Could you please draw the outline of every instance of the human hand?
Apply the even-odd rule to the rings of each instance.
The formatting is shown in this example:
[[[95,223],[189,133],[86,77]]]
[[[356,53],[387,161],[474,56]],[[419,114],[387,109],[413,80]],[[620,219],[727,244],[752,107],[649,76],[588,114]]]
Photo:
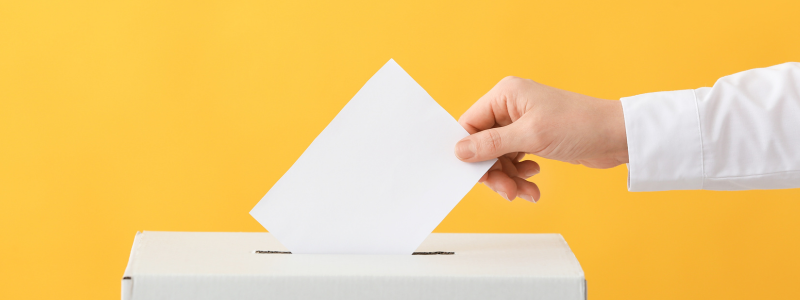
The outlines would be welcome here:
[[[551,87],[526,79],[515,77],[506,77],[501,81],[461,116],[459,122],[471,135],[458,142],[455,147],[455,154],[462,161],[475,162],[498,158],[498,162],[479,180],[509,201],[519,197],[532,202],[539,201],[541,193],[537,185],[526,180],[540,171],[539,165],[532,160],[521,161],[525,154],[532,154],[542,157],[597,168],[609,168],[628,162],[627,142],[621,102],[595,98]]]

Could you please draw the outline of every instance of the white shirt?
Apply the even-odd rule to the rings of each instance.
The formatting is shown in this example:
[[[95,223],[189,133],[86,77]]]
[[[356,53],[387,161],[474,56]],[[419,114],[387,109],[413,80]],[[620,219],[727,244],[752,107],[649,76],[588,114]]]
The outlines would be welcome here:
[[[713,86],[698,89],[650,93],[621,99],[623,108],[628,145],[629,162],[628,190],[633,191],[690,190],[695,189],[720,190],[770,189],[800,188],[800,63],[791,62],[765,68],[749,70],[720,78]]]

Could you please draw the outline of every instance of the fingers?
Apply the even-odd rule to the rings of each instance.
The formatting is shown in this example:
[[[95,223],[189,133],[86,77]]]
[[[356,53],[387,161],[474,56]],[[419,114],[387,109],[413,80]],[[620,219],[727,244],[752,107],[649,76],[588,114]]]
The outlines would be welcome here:
[[[485,183],[488,178],[488,172],[486,173],[479,179],[479,183]]]
[[[455,155],[461,160],[467,162],[474,162],[483,161],[499,157],[512,152],[519,152],[524,146],[522,140],[523,134],[518,133],[520,126],[518,122],[507,126],[496,128],[491,128],[471,135],[458,142],[455,146]]]
[[[459,119],[459,124],[471,134],[494,127],[498,124],[496,116],[496,113],[502,113],[502,109],[497,111],[493,108],[495,99],[498,98],[498,84],[487,93],[483,96],[464,113]]]
[[[522,114],[515,100],[518,93],[523,84],[526,80],[510,76],[501,80],[488,92],[483,96],[459,118],[459,122],[465,130],[471,134],[491,128],[501,126],[505,126],[511,123]]]
[[[481,182],[485,184],[491,189],[499,194],[504,198],[510,201],[517,197],[535,203],[540,197],[540,191],[537,185],[524,179],[539,173],[540,167],[535,161],[525,161],[515,163],[504,156],[499,158],[497,163],[495,163],[485,175],[481,178]]]
[[[517,188],[517,196],[521,198],[530,202],[535,203],[540,199],[540,191],[537,185],[533,183],[518,177],[514,177],[513,179]]]
[[[517,168],[513,162],[505,156],[501,156],[503,157],[498,158],[498,162],[500,163],[502,171],[508,175],[510,177],[517,177],[519,174],[517,170]]]
[[[495,85],[489,92],[482,97],[462,115],[458,122],[472,135],[463,139],[456,144],[455,151],[457,157],[466,162],[474,162],[483,161],[501,156],[510,153],[514,153],[509,159],[514,159],[522,148],[524,132],[515,129],[525,126],[517,123],[529,106],[528,101],[523,101],[517,96],[525,90],[532,81],[514,77],[506,77]]]
[[[490,171],[495,170],[502,170],[502,166],[500,161],[496,161],[490,168],[479,180],[480,183],[486,183],[486,182],[488,179],[488,175]]]
[[[500,170],[492,170],[488,172],[488,177],[486,181],[486,185],[492,189],[505,199],[510,201],[516,197],[516,191],[517,189],[516,182],[507,175],[507,174]]]
[[[517,162],[515,165],[517,173],[520,175],[516,176],[525,179],[532,177],[540,172],[540,166],[535,161],[527,160],[525,161]]]
[[[516,162],[520,162],[523,159],[526,154],[527,153],[522,152],[518,152],[514,158],[515,163]]]

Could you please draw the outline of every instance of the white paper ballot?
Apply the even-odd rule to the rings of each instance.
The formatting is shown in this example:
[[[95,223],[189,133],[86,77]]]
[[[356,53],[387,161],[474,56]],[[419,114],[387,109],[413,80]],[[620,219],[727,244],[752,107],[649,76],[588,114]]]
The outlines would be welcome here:
[[[494,162],[464,163],[454,156],[454,145],[468,134],[442,107],[393,60],[389,60],[357,93],[252,210],[250,214],[294,254],[411,254],[467,193]]]

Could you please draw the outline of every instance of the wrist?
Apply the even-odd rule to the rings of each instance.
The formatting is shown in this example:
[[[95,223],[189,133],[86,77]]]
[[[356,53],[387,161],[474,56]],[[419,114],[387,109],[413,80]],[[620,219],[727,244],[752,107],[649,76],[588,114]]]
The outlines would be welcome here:
[[[608,155],[621,164],[629,162],[627,136],[622,105],[620,101],[610,100],[603,100],[605,109],[604,116],[604,124],[607,132],[606,137],[608,140]]]

